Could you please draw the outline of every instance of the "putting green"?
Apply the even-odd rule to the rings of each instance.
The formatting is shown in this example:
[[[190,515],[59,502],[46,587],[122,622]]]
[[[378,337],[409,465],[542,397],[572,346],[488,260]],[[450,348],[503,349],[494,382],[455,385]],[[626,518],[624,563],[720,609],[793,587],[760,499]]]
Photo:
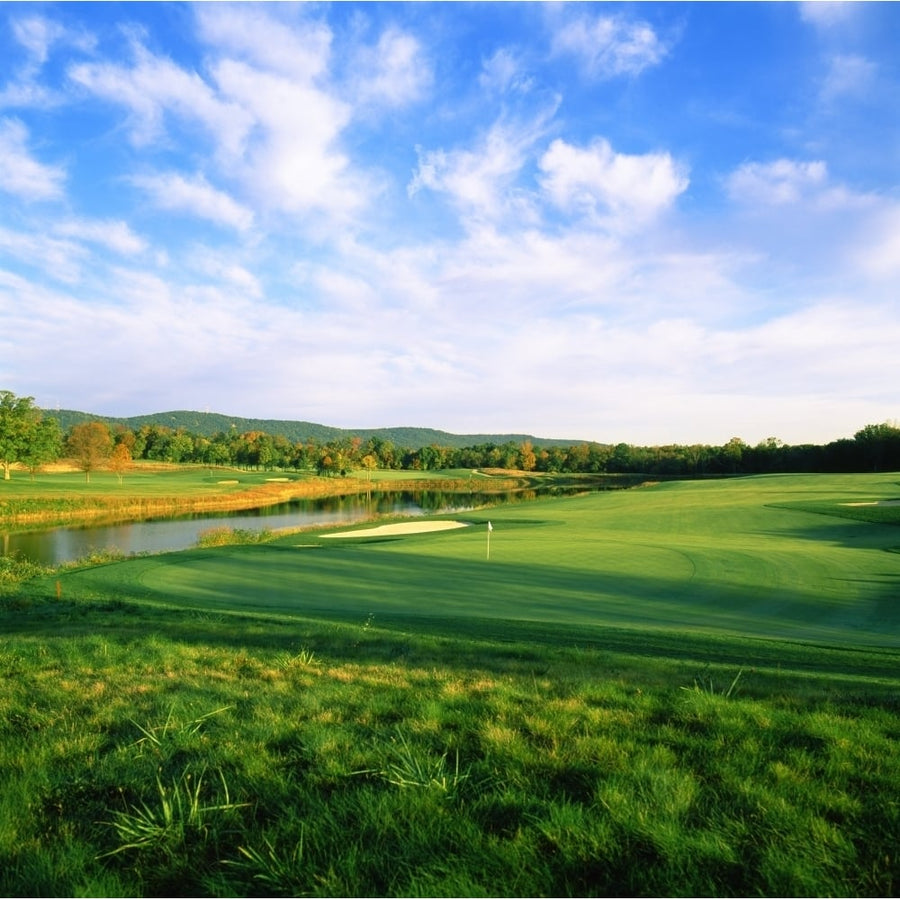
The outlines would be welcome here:
[[[840,503],[897,496],[897,476],[772,476],[709,482],[678,482],[637,489],[497,507],[468,517],[470,528],[404,535],[376,532],[353,541],[327,541],[305,533],[301,547],[295,534],[267,544],[200,550],[132,560],[65,576],[65,590],[95,596],[99,593],[208,610],[328,617],[426,617],[518,620],[594,627],[619,626],[728,633],[842,644],[900,647],[900,552],[900,529],[895,525],[855,521],[775,505],[803,501]],[[488,519],[494,524],[487,559]]]

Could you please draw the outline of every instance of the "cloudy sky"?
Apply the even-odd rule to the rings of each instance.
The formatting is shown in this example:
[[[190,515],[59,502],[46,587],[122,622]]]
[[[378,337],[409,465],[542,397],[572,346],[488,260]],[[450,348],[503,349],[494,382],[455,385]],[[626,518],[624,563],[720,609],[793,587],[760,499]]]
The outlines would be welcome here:
[[[312,421],[343,427],[429,426],[459,433],[526,432],[544,437],[644,444],[745,441],[827,442],[900,415],[900,4],[885,4],[165,4],[4,3],[0,5],[0,387],[39,403],[123,417],[174,408]]]

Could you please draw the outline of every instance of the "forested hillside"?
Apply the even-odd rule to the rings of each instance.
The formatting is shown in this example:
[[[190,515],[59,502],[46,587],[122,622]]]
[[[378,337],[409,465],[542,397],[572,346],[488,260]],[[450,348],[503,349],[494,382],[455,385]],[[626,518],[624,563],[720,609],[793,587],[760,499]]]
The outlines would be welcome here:
[[[581,442],[573,439],[547,439],[524,434],[480,434],[460,435],[430,428],[396,427],[369,429],[344,429],[303,421],[259,419],[196,411],[170,411],[123,418],[108,417],[72,410],[42,410],[43,414],[55,418],[64,432],[73,425],[88,421],[100,421],[112,428],[119,424],[134,432],[146,425],[162,426],[176,431],[183,430],[202,437],[211,438],[218,434],[244,434],[250,432],[263,432],[270,435],[279,435],[294,443],[312,441],[326,443],[352,437],[358,437],[364,440],[375,438],[414,450],[433,445],[458,449],[481,444],[531,443],[534,447],[553,446],[568,446]]]
[[[63,453],[76,460],[85,473],[105,463],[121,473],[132,460],[248,466],[269,469],[315,470],[324,475],[342,475],[356,469],[416,469],[420,470],[498,468],[540,472],[633,474],[638,473],[671,477],[695,477],[783,472],[833,472],[900,471],[900,428],[895,423],[867,424],[851,438],[843,438],[824,445],[787,445],[773,437],[752,447],[736,436],[720,447],[700,444],[643,447],[622,443],[552,441],[521,435],[456,435],[431,429],[406,428],[345,430],[311,423],[240,418],[208,413],[175,411],[147,416],[118,419],[65,410],[44,413],[33,406],[33,397],[19,398],[7,391],[0,391],[0,461],[6,481],[14,463],[25,465],[33,473]]]

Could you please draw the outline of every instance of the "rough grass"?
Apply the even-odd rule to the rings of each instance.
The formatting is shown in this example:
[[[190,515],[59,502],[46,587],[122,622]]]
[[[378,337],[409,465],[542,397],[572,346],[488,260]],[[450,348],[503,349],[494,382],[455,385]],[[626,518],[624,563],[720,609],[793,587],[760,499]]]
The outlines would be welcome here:
[[[494,895],[893,895],[898,871],[895,843],[900,782],[897,660],[873,651],[835,651],[817,661],[814,649],[735,638],[718,640],[718,663],[704,658],[709,647],[685,634],[641,651],[641,631],[613,635],[607,646],[573,647],[565,634],[546,644],[526,630],[505,641],[436,637],[380,627],[372,621],[347,624],[168,611],[137,605],[48,601],[4,619],[32,619],[4,645],[0,727],[0,889],[4,895]],[[769,664],[746,668],[732,690],[741,659],[769,657]]]
[[[294,535],[268,544],[202,549],[35,576],[0,605],[0,895],[566,896],[605,895],[732,896],[892,896],[897,892],[900,821],[900,721],[896,599],[900,556],[883,551],[898,543],[896,527],[773,508],[773,503],[891,495],[889,478],[860,479],[770,478],[660,487],[492,509],[491,560],[484,559],[484,528],[342,545]]]

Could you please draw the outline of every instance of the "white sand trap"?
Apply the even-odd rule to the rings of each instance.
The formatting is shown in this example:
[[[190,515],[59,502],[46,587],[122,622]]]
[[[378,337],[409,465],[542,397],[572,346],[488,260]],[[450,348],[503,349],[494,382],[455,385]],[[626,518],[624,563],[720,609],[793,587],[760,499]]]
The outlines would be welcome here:
[[[322,535],[323,538],[342,538],[413,534],[449,530],[467,527],[467,523],[456,521],[410,521],[383,525],[371,528]]]
[[[860,502],[845,503],[841,505],[854,507],[869,506],[896,506],[900,505],[900,499],[893,499],[889,500],[884,500]]]

